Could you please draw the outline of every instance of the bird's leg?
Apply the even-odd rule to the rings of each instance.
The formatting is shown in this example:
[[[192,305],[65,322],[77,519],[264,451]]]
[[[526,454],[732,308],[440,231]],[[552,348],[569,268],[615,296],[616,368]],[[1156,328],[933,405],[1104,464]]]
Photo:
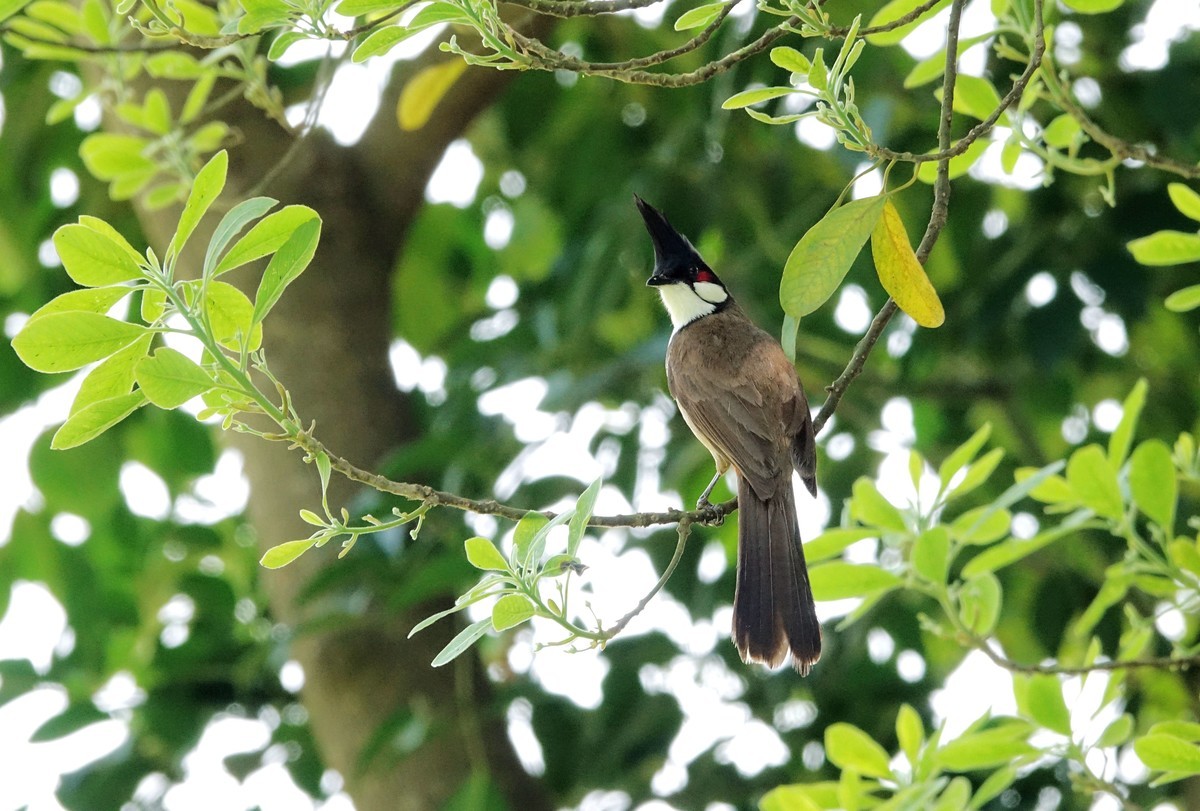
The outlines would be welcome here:
[[[718,469],[713,478],[698,499],[696,507],[697,510],[705,510],[713,506],[709,501],[708,498],[718,481],[722,478],[723,472]]]

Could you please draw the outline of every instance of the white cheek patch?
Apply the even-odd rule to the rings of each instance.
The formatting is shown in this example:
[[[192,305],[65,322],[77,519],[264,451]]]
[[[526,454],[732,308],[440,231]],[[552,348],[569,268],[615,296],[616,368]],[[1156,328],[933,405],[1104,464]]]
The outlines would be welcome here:
[[[706,300],[699,295],[687,283],[675,283],[659,287],[660,296],[676,330],[696,319],[712,313],[728,294],[718,286],[708,283],[699,283],[696,287],[716,288],[723,295],[715,302]]]
[[[697,295],[703,300],[713,304],[719,304],[725,301],[728,297],[727,291],[721,286],[717,284],[706,282],[696,282],[692,287]]]

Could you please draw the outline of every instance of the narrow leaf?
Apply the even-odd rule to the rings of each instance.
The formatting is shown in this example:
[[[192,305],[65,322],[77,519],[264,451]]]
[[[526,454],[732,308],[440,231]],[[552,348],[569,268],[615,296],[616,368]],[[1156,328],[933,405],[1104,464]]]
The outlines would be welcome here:
[[[574,557],[592,514],[601,485],[601,479],[597,478],[584,492],[579,498],[574,513],[570,519],[566,552],[569,556]]]
[[[310,219],[299,225],[271,259],[260,283],[255,300],[252,323],[258,325],[282,295],[285,289],[311,262],[319,240],[321,224],[319,219]]]
[[[515,528],[513,541],[516,559],[519,563],[524,564],[528,557],[530,546],[540,530],[548,524],[548,519],[540,513],[529,512],[522,517]]]
[[[784,312],[798,319],[814,311],[827,301],[837,289],[873,230],[883,210],[886,198],[881,195],[849,202],[830,211],[804,235],[791,252],[786,262],[780,288],[780,299]]]
[[[699,6],[687,11],[678,18],[674,24],[674,30],[679,31],[689,30],[707,26],[715,19],[728,4],[724,2],[718,2]]]
[[[1180,213],[1193,220],[1200,221],[1200,194],[1183,183],[1173,182],[1168,185],[1168,193],[1172,202]]]
[[[912,249],[900,215],[891,200],[887,200],[871,235],[872,254],[881,284],[901,309],[909,315],[921,326],[932,328],[940,326],[945,320],[944,309],[936,292]]]
[[[995,571],[1016,562],[1073,533],[1088,520],[1088,513],[1083,510],[1071,516],[1059,526],[1047,530],[1027,539],[1010,538],[988,549],[971,560],[963,569],[963,576],[969,578],[984,572]]]
[[[413,131],[421,129],[426,123],[441,100],[467,68],[467,64],[459,58],[424,68],[411,79],[402,89],[397,107],[397,116],[399,125],[402,130]]]
[[[30,316],[31,320],[53,313],[70,312],[85,312],[105,314],[119,301],[131,293],[131,288],[123,286],[112,286],[78,289],[61,294],[42,306]]]
[[[1173,312],[1188,312],[1200,306],[1200,285],[1194,285],[1177,291],[1168,296],[1164,301],[1164,307]]]
[[[94,403],[128,394],[135,384],[134,369],[136,365],[148,352],[153,338],[153,334],[146,334],[123,349],[115,353],[95,366],[84,378],[70,408],[70,413],[73,414]]]
[[[310,220],[319,219],[317,212],[307,206],[299,205],[289,205],[267,216],[257,223],[241,238],[233,246],[217,264],[212,275],[217,276],[277,251],[294,233],[299,226]]]
[[[1024,722],[967,734],[944,745],[937,753],[937,760],[944,768],[956,771],[971,771],[1005,765],[1018,758],[1038,755],[1038,750],[1025,741],[1031,731]]]
[[[911,705],[906,703],[901,705],[896,720],[896,733],[901,750],[914,768],[918,764],[920,750],[924,743],[924,729],[922,720],[919,714]]]
[[[968,464],[973,460],[989,437],[991,432],[991,422],[985,424],[980,428],[965,442],[954,450],[941,464],[938,471],[941,489],[945,490],[950,484],[955,475],[963,466]]]
[[[722,104],[722,109],[728,110],[745,108],[766,101],[795,93],[795,88],[781,86],[750,89],[737,93],[725,100]]]
[[[1138,263],[1149,266],[1168,266],[1200,261],[1200,234],[1166,230],[1127,242],[1127,247]]]
[[[1110,437],[1108,448],[1108,459],[1113,469],[1119,469],[1125,462],[1140,415],[1146,401],[1148,386],[1146,379],[1140,378],[1125,399],[1122,408],[1122,415],[1117,427]]]
[[[804,543],[804,553],[809,565],[835,557],[852,544],[863,539],[878,536],[878,531],[871,528],[833,528],[826,531],[812,540]]]
[[[178,256],[193,231],[214,200],[218,197],[225,185],[228,165],[228,153],[223,150],[214,155],[197,174],[193,183],[191,192],[181,214],[177,229],[168,249],[168,256]]]
[[[317,538],[295,540],[279,544],[267,550],[263,555],[259,564],[266,568],[275,569],[285,566],[293,561],[316,544]]]
[[[461,631],[434,659],[431,664],[434,667],[439,667],[448,663],[459,656],[485,634],[491,625],[491,618],[485,618],[474,623]]]
[[[261,217],[279,202],[270,197],[256,197],[240,202],[227,212],[214,231],[205,255],[202,274],[207,277],[213,276],[217,260],[233,238],[249,223]]]

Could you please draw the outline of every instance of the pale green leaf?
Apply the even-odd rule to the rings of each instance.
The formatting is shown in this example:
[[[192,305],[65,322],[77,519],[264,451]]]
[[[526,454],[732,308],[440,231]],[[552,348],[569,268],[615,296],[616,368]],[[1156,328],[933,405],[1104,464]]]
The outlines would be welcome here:
[[[601,485],[601,479],[597,478],[579,497],[575,510],[570,520],[566,550],[568,555],[573,557],[576,553],[592,514]]]
[[[68,275],[78,284],[89,287],[98,287],[112,285],[140,278],[142,273],[137,261],[125,245],[115,242],[105,234],[81,224],[67,224],[56,230],[53,237],[53,243]]]
[[[945,526],[937,526],[926,530],[919,535],[913,544],[910,561],[914,570],[925,579],[939,585],[944,584],[950,567],[950,536]]]
[[[490,540],[479,536],[475,536],[466,540],[464,544],[467,559],[475,568],[483,570],[508,571],[508,564],[504,557]]]
[[[1121,419],[1110,437],[1108,448],[1108,459],[1114,469],[1118,469],[1123,465],[1129,451],[1138,420],[1146,400],[1148,385],[1145,378],[1140,378],[1124,400]]]
[[[824,738],[826,755],[833,764],[844,770],[851,769],[860,774],[881,779],[893,779],[890,767],[888,753],[872,738],[856,726],[838,721],[826,728]]]
[[[31,320],[54,313],[69,312],[87,312],[105,314],[122,299],[132,292],[128,286],[109,286],[74,290],[61,294],[43,305],[30,316]]]
[[[779,86],[749,89],[735,94],[724,101],[721,108],[728,110],[745,108],[766,101],[795,93],[795,88]]]
[[[1162,440],[1153,439],[1142,443],[1136,448],[1130,459],[1129,484],[1133,500],[1141,511],[1169,533],[1173,531],[1178,490],[1178,483],[1172,453]]]
[[[1075,451],[1071,456],[1067,465],[1067,481],[1082,503],[1101,516],[1118,520],[1123,515],[1123,503],[1116,474],[1104,452],[1099,446],[1093,444]]]
[[[688,10],[679,17],[674,24],[674,30],[679,31],[689,30],[709,26],[729,3],[723,2],[718,2],[702,5]]]
[[[838,561],[834,561],[813,567],[809,573],[814,599],[821,601],[834,600],[871,595],[898,587],[901,583],[900,578],[893,574],[874,565],[859,565]]]
[[[964,466],[968,464],[973,460],[989,437],[991,432],[991,423],[987,422],[980,428],[965,442],[958,447],[943,461],[938,470],[941,489],[944,491],[950,484],[956,473]]]
[[[434,667],[439,667],[448,663],[463,653],[480,638],[486,633],[492,622],[491,618],[486,618],[476,622],[464,629],[452,639],[434,659],[431,664]]]
[[[924,728],[922,720],[918,712],[910,705],[906,703],[901,705],[896,718],[896,733],[900,748],[914,768],[919,760],[919,752],[924,743]]]
[[[784,312],[798,319],[814,311],[827,301],[837,289],[870,235],[883,210],[886,198],[881,195],[849,202],[830,211],[804,235],[791,252],[786,262],[780,288],[780,299]]]
[[[213,387],[214,382],[210,375],[194,362],[178,351],[168,347],[161,347],[150,357],[143,358],[136,366],[135,375],[137,382],[151,403],[161,408],[168,409],[176,408]]]
[[[1183,183],[1173,182],[1168,185],[1168,193],[1172,202],[1180,213],[1193,220],[1200,221],[1200,194]]]
[[[1174,292],[1165,299],[1164,306],[1174,312],[1188,312],[1200,306],[1200,285],[1194,285]]]
[[[928,19],[949,4],[950,0],[941,0],[914,20],[890,31],[867,35],[867,41],[878,46],[897,44],[924,20]],[[891,23],[904,17],[922,4],[924,0],[890,0],[872,17],[866,27],[873,28]]]
[[[976,790],[967,807],[972,811],[980,809],[991,800],[999,796],[1014,783],[1018,775],[1018,771],[1016,767],[1009,765],[1001,768],[992,773]]]
[[[397,106],[397,121],[402,131],[415,131],[420,129],[427,123],[436,107],[467,68],[467,63],[459,58],[424,67],[405,84],[401,91]]]
[[[775,65],[791,72],[806,76],[811,67],[811,62],[804,54],[794,48],[785,46],[771,48],[770,59]]]
[[[280,568],[290,563],[316,544],[316,538],[296,540],[279,544],[267,550],[261,558],[260,563],[264,568],[275,569]]]
[[[20,11],[28,4],[29,0],[0,0],[0,21],[7,19]]]
[[[951,535],[962,544],[991,544],[1007,534],[1011,525],[1012,517],[1007,509],[994,509],[990,504],[968,511],[955,519],[950,526]]]
[[[1071,516],[1060,525],[1044,531],[1028,539],[1011,538],[999,543],[973,558],[963,569],[963,576],[969,578],[988,571],[995,571],[1016,562],[1062,538],[1071,534],[1088,519],[1088,514],[1082,511]]]
[[[529,512],[522,517],[515,528],[513,541],[516,560],[523,565],[528,561],[530,548],[532,543],[542,529],[546,527],[549,521],[543,514],[535,512]]]
[[[71,448],[86,443],[118,423],[146,402],[145,396],[139,390],[116,397],[98,401],[84,407],[70,416],[56,432],[51,442],[51,447],[59,450]]]
[[[282,295],[287,286],[306,268],[313,258],[320,237],[321,223],[320,219],[311,219],[301,223],[276,252],[267,266],[259,286],[255,299],[252,323],[258,325]]]
[[[255,197],[238,203],[225,214],[214,231],[206,251],[203,267],[203,276],[216,276],[217,260],[228,245],[241,231],[245,226],[267,213],[278,201],[268,197]]]
[[[980,139],[971,143],[964,153],[950,159],[948,170],[949,179],[953,180],[965,174],[984,153],[990,144],[986,140]],[[920,164],[917,171],[918,179],[924,183],[931,184],[935,183],[937,172],[937,161],[925,161]]]
[[[516,626],[528,620],[534,616],[535,610],[534,605],[526,596],[519,594],[508,594],[499,598],[493,608],[491,620],[493,628],[499,632]]]
[[[853,494],[850,506],[851,516],[865,525],[902,532],[907,530],[904,519],[899,510],[881,494],[872,480],[866,477],[860,477],[854,484],[852,490]]]
[[[205,291],[204,308],[208,315],[215,338],[222,345],[235,350],[240,350],[244,341],[251,352],[261,346],[262,330],[261,324],[252,321],[254,307],[244,293],[232,285],[218,281],[207,283]]]
[[[1134,751],[1146,766],[1153,770],[1185,772],[1192,774],[1200,773],[1200,748],[1194,744],[1174,736],[1160,733],[1147,735],[1134,741]]]
[[[1127,247],[1138,263],[1149,266],[1168,266],[1200,261],[1200,234],[1168,230],[1164,230],[1128,242]]]
[[[1103,748],[1122,745],[1127,741],[1134,731],[1135,723],[1133,716],[1128,713],[1124,713],[1107,726],[1096,742],[1096,746]]]
[[[127,346],[147,332],[144,327],[89,312],[59,312],[29,320],[12,341],[13,350],[28,367],[40,372],[59,372],[75,370],[87,364],[104,358]]]
[[[70,408],[70,413],[74,414],[93,403],[118,397],[130,393],[135,383],[134,370],[137,364],[148,352],[154,336],[148,333],[96,365],[84,378]]]
[[[967,580],[959,591],[959,614],[963,624],[975,634],[982,636],[990,634],[999,618],[1002,599],[1002,591],[998,579],[990,572],[984,572]]]
[[[292,236],[299,226],[311,220],[319,219],[318,214],[311,208],[301,205],[289,205],[265,217],[240,238],[216,265],[212,275],[218,276],[276,251]]]
[[[852,544],[858,541],[878,535],[878,531],[870,528],[833,528],[826,531],[817,537],[804,543],[804,553],[809,565],[835,557]]]
[[[1068,148],[1074,144],[1082,131],[1081,127],[1077,120],[1069,114],[1064,113],[1058,116],[1049,123],[1043,131],[1042,138],[1048,146],[1063,149]]]
[[[224,188],[228,166],[228,153],[223,150],[214,155],[197,174],[193,182],[192,189],[181,215],[175,234],[168,248],[168,256],[178,256],[192,233],[205,213]]]
[[[1087,14],[1098,14],[1112,11],[1120,7],[1124,2],[1124,0],[1063,0],[1064,5],[1076,12]]]
[[[1057,733],[1068,736],[1071,734],[1070,713],[1063,697],[1062,686],[1057,676],[1046,674],[1035,674],[1030,678],[1025,699],[1030,717],[1039,724]]]
[[[1002,726],[966,734],[944,745],[937,753],[937,760],[942,767],[955,771],[971,771],[1007,765],[1011,760],[1038,755],[1038,750],[1026,742],[1031,730],[1027,724],[1014,722]]]

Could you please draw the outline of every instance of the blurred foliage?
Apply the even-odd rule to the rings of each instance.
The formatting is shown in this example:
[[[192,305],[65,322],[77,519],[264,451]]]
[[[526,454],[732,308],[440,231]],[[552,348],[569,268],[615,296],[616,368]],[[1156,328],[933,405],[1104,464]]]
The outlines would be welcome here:
[[[672,90],[546,73],[524,74],[474,127],[469,140],[485,171],[472,204],[425,206],[410,231],[392,283],[396,337],[447,366],[442,391],[412,393],[421,438],[397,449],[382,473],[484,498],[527,446],[503,417],[479,414],[481,394],[536,376],[548,387],[537,407],[560,426],[580,425],[593,402],[627,415],[593,430],[588,448],[611,461],[604,481],[628,497],[651,475],[688,501],[710,477],[711,458],[674,417],[666,448],[653,447],[641,425],[668,415],[662,360],[670,327],[644,283],[650,258],[631,194],[646,196],[694,239],[759,324],[779,333],[778,276],[795,242],[824,214],[859,167],[860,154],[805,147],[787,127],[768,127],[720,107],[751,83],[778,84],[781,71],[763,56],[700,86]],[[1098,403],[1125,399],[1140,377],[1148,384],[1135,444],[1200,432],[1196,316],[1164,309],[1164,298],[1192,281],[1176,270],[1146,270],[1124,246],[1163,229],[1191,228],[1172,201],[1165,174],[1125,166],[1116,172],[1116,208],[1106,207],[1096,179],[1059,173],[1049,187],[1024,191],[965,177],[955,182],[950,221],[926,267],[946,309],[946,324],[934,331],[893,324],[821,439],[843,447],[818,465],[835,524],[863,517],[847,499],[871,499],[855,482],[878,475],[881,410],[896,397],[911,403],[918,452],[935,465],[985,424],[1005,458],[962,503],[965,510],[994,502],[1023,467],[1040,467],[1111,439],[1095,418]],[[36,735],[56,739],[105,717],[129,723],[127,744],[62,782],[58,799],[69,808],[119,807],[148,774],[183,779],[183,759],[215,717],[264,719],[274,745],[227,762],[239,778],[280,756],[299,786],[319,798],[322,768],[298,700],[279,684],[290,633],[267,615],[254,542],[237,516],[209,524],[136,515],[121,496],[120,475],[131,460],[150,468],[177,499],[213,469],[218,452],[211,434],[182,413],[144,410],[89,445],[51,452],[48,432],[37,439],[27,465],[38,495],[21,509],[0,552],[0,613],[18,580],[43,583],[66,610],[71,635],[44,673],[22,660],[0,661],[0,702],[58,684],[71,702]],[[898,717],[927,737],[935,727],[930,700],[970,647],[929,625],[938,602],[918,589],[896,589],[880,595],[853,626],[827,629],[827,651],[809,679],[746,668],[724,641],[701,655],[660,632],[616,639],[602,654],[607,670],[600,705],[585,709],[511,668],[507,650],[527,638],[512,634],[485,643],[481,655],[498,687],[494,715],[527,701],[545,762],[544,781],[559,804],[576,804],[591,791],[623,791],[635,805],[656,795],[651,786],[685,720],[681,696],[654,686],[654,675],[677,667],[696,684],[722,684],[724,701],[775,730],[791,755],[786,762],[743,774],[720,741],[686,764],[686,782],[665,799],[683,809],[720,801],[746,808],[807,808],[805,795],[777,787],[872,776],[880,756],[851,729],[861,730],[890,756],[910,750]],[[8,322],[70,288],[64,273],[42,267],[38,249],[55,228],[86,212],[110,220],[136,244],[137,221],[85,170],[74,118],[44,124],[67,66],[24,59],[2,44],[0,156],[0,312]],[[1010,659],[1028,664],[1088,655],[1065,641],[1089,611],[1100,650],[1114,656],[1126,642],[1125,591],[1106,604],[1111,567],[1130,561],[1128,544],[1091,526],[995,574],[971,599],[1004,594],[994,631]],[[1108,15],[1069,15],[1082,33],[1081,59],[1070,70],[1098,82],[1103,100],[1091,113],[1113,132],[1191,162],[1200,153],[1199,40],[1195,33],[1170,45],[1170,61],[1160,70],[1123,71],[1117,58],[1151,4],[1131,1]],[[325,623],[350,623],[470,586],[476,574],[461,557],[462,519],[441,511],[431,515],[418,543],[401,534],[365,540],[309,588],[330,606]],[[1136,749],[1147,765],[1185,762],[1195,730],[1153,724],[1197,718],[1197,670],[1134,670],[1118,681],[1135,727],[1109,745]],[[938,118],[931,93],[900,89],[917,60],[896,48],[866,50],[854,71],[861,114],[880,142],[898,150],[925,151]],[[698,621],[717,621],[733,595],[734,526],[702,528],[665,591]],[[837,297],[802,322],[799,370],[813,400],[840,373],[858,337],[837,325]],[[1029,761],[986,807],[1033,809],[1057,791],[1062,809],[1089,808],[1091,795],[1071,788],[1082,772],[1050,759]],[[677,42],[668,32],[574,18],[558,25],[554,42],[576,44],[594,60],[614,59]],[[27,370],[0,342],[0,410],[11,415],[63,380]],[[1029,723],[1058,724],[1058,705],[1044,683],[1023,686],[1025,721],[993,720],[974,732],[1024,744]],[[384,720],[363,768],[384,768],[436,733],[408,716]],[[964,807],[997,764],[942,749],[940,765],[971,779],[938,784],[946,808]],[[510,501],[539,508],[580,492],[570,474],[522,482]],[[1160,787],[1134,781],[1128,802],[1149,808],[1165,798],[1192,808],[1198,790],[1193,779]],[[463,786],[452,808],[504,807],[493,784],[481,774]],[[896,202],[910,234],[920,233],[933,193],[919,185]],[[185,642],[168,644],[161,608],[181,594],[192,607]],[[96,692],[120,673],[144,693],[128,707],[97,707]],[[617,535],[665,568],[673,531]],[[61,166],[80,177],[80,198],[62,209],[50,202],[50,174]],[[876,310],[885,299],[864,257],[846,277]],[[87,541],[73,546],[55,538],[51,521],[66,512],[89,525]],[[698,548],[719,543],[730,562],[715,581],[700,576]],[[1145,618],[1168,598],[1143,582],[1127,601]],[[488,291],[502,274],[520,291],[512,306],[488,304]],[[511,237],[497,250],[483,240],[488,221],[511,217]],[[1200,489],[1184,474],[1176,514],[1195,515]],[[318,72],[309,64],[273,72],[280,85],[305,84]],[[366,492],[354,511],[376,513],[407,503]],[[1026,294],[1032,278],[1053,279],[1055,295],[1037,307]],[[853,789],[823,784],[844,807],[873,802]],[[920,676],[903,678],[896,663],[905,650],[925,661]],[[872,657],[868,637],[884,632],[894,652]],[[748,34],[724,27],[714,40],[725,51]],[[1184,643],[1196,638],[1195,612],[1185,616]],[[875,4],[849,3],[844,14],[873,13]],[[1166,655],[1172,645],[1157,635],[1150,653]],[[680,60],[681,70],[701,64],[703,51]],[[909,549],[917,534],[879,552]],[[1014,511],[1041,511],[1027,498]]]

